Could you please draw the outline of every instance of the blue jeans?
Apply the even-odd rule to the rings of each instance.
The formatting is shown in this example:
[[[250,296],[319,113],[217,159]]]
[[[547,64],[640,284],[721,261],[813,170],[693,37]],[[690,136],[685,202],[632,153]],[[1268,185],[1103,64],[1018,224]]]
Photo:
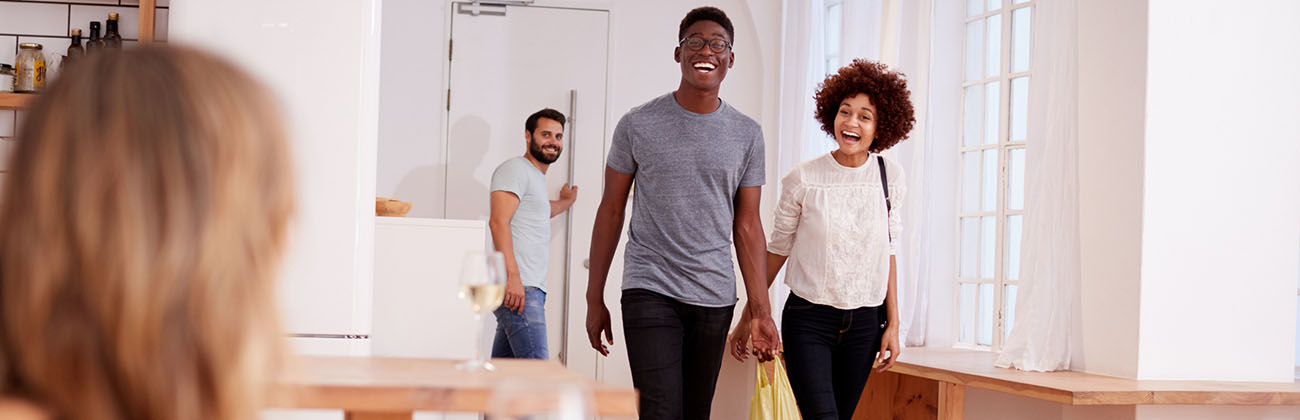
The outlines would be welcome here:
[[[782,316],[782,330],[785,361],[792,390],[803,420],[847,420],[852,418],[862,394],[880,345],[881,326],[877,307],[864,307],[848,310],[813,303],[791,293]]]
[[[548,359],[547,334],[544,305],[547,293],[535,287],[525,287],[525,296],[524,311],[522,315],[503,306],[499,307],[494,313],[498,322],[491,357],[496,358],[519,358]]]

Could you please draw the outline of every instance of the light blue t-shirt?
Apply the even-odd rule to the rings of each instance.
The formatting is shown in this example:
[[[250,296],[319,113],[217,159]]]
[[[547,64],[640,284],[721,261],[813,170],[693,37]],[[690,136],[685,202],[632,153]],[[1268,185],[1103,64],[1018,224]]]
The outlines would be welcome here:
[[[547,196],[545,175],[525,157],[520,156],[507,160],[497,167],[492,175],[490,191],[505,191],[513,194],[519,198],[520,202],[510,222],[515,260],[520,272],[522,284],[526,287],[536,287],[545,292],[548,266],[548,257],[550,237],[550,202]]]

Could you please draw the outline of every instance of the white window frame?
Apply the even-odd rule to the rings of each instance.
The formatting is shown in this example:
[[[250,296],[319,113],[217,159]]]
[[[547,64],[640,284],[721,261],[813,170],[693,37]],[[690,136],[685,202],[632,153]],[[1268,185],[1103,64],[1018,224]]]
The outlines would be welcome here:
[[[1007,210],[1008,184],[1008,159],[1012,150],[1025,148],[1025,141],[1010,142],[1010,93],[1012,79],[1031,76],[1033,68],[1011,74],[1012,35],[1013,11],[1032,6],[1030,14],[1030,50],[1032,55],[1032,35],[1037,23],[1035,17],[1036,1],[1001,0],[1001,8],[964,18],[960,30],[962,34],[962,84],[959,103],[965,104],[965,88],[997,81],[999,98],[998,140],[996,144],[985,144],[979,140],[975,146],[965,146],[965,106],[961,106],[961,116],[956,145],[958,149],[957,157],[956,244],[956,272],[954,288],[952,341],[955,347],[984,350],[1000,350],[1005,336],[1005,294],[1007,286],[1019,286],[1020,280],[1007,280],[1004,272],[1006,261],[1006,223],[1008,216],[1024,215],[1024,210]],[[967,24],[994,16],[1001,15],[1000,70],[996,76],[967,81],[965,73],[966,47],[969,43],[965,38]],[[984,175],[982,154],[984,150],[997,150],[997,177],[996,210],[963,212],[963,153],[980,152],[980,177]],[[980,254],[983,244],[976,248],[976,277],[968,278],[961,277],[962,241],[962,218],[975,217],[982,229],[982,217],[995,216],[994,278],[981,278]],[[979,345],[979,287],[983,284],[992,284],[994,289],[991,345]],[[969,342],[961,342],[962,319],[963,315],[961,289],[963,284],[975,284],[974,315],[975,331]],[[987,55],[986,50],[988,28],[980,32],[981,64]],[[983,125],[984,115],[980,115],[981,123],[980,136],[986,131]],[[986,97],[982,102],[981,109],[988,103]],[[987,73],[981,65],[981,76]],[[965,11],[966,3],[960,2]],[[983,181],[977,183],[982,189]],[[981,234],[976,232],[977,240]]]
[[[823,6],[822,14],[823,20],[823,54],[822,61],[826,67],[824,70],[827,75],[835,73],[842,65],[839,48],[832,48],[826,40],[832,36],[841,41],[836,43],[837,45],[842,43],[843,29],[843,0],[825,0]],[[837,6],[840,8],[840,12],[841,22],[837,22],[833,26],[830,19],[832,8]],[[831,28],[837,28],[840,30],[836,33],[831,33]]]

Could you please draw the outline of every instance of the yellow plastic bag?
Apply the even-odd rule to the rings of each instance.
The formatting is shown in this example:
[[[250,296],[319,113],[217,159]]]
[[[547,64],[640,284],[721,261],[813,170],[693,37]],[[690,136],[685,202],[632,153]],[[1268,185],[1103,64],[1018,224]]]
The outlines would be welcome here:
[[[774,365],[773,380],[769,381],[762,362],[756,364],[757,375],[755,393],[751,401],[750,420],[797,420],[801,419],[794,396],[791,389],[785,369],[779,358],[773,360]]]

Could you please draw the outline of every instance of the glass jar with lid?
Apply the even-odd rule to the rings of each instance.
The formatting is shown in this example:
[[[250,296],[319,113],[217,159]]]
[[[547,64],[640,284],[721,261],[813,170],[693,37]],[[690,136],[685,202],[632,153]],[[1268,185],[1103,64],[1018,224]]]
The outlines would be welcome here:
[[[14,68],[8,64],[0,64],[0,92],[13,92],[15,81],[15,75]]]
[[[43,45],[36,43],[22,43],[16,60],[16,82],[14,88],[14,92],[36,92],[43,89],[45,84],[46,62],[43,52]]]

